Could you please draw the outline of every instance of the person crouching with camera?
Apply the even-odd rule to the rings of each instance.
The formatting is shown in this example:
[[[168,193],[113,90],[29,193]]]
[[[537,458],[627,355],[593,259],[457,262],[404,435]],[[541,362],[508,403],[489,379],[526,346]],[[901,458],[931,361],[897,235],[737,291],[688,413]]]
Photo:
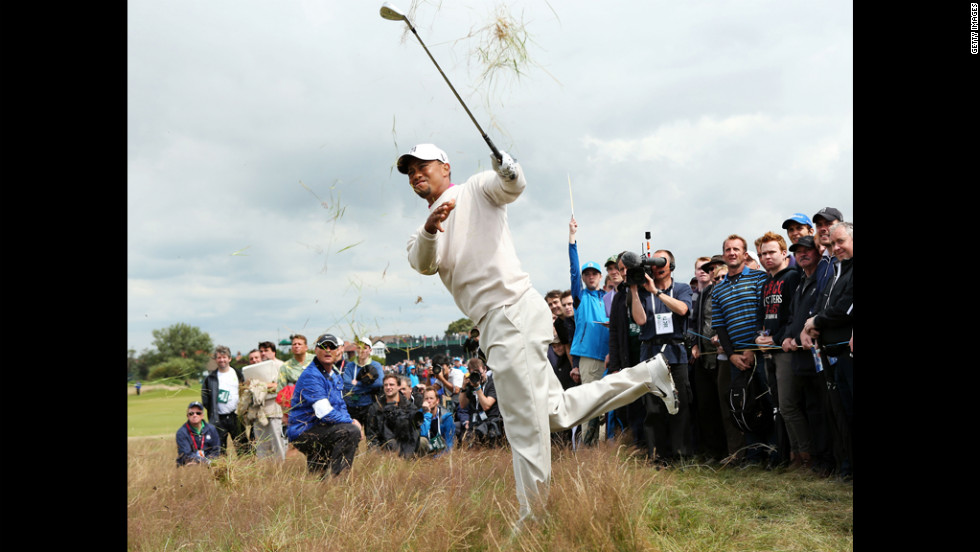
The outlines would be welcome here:
[[[367,416],[368,422],[364,427],[369,446],[376,447],[382,450],[397,452],[402,458],[409,458],[415,454],[419,445],[420,427],[423,420],[423,414],[400,390],[401,376],[394,373],[387,373],[383,379],[383,395],[374,401],[370,407]]]
[[[468,363],[468,375],[465,379],[460,396],[459,422],[460,430],[460,439],[466,438],[475,443],[488,446],[497,446],[503,442],[503,423],[497,403],[497,395],[492,377],[483,361],[478,358],[472,358]]]

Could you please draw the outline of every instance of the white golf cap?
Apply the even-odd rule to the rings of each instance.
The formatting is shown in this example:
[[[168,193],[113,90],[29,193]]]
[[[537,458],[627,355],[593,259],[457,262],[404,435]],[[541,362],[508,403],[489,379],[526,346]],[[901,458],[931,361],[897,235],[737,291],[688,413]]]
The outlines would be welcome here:
[[[397,159],[397,168],[401,174],[407,174],[407,163],[410,158],[416,158],[422,160],[437,160],[443,163],[449,163],[448,155],[444,151],[433,144],[429,143],[415,145],[411,148],[408,153],[404,154]]]

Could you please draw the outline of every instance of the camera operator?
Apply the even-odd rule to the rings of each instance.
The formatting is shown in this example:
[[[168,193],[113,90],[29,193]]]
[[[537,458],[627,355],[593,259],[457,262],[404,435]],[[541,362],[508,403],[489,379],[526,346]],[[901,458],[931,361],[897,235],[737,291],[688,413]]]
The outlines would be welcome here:
[[[400,376],[394,373],[389,373],[383,377],[383,394],[370,405],[367,416],[369,421],[364,427],[369,445],[388,451],[396,451],[402,458],[409,458],[415,454],[419,444],[420,428],[423,416],[417,407],[400,392]]]
[[[635,322],[631,313],[635,299],[645,279],[646,268],[641,266],[629,269],[623,259],[631,252],[624,251],[617,256],[616,260],[619,272],[625,276],[620,279],[617,290],[610,303],[609,314],[609,355],[606,371],[611,374],[640,363],[641,355],[640,325]],[[613,411],[612,416],[612,436],[618,430],[629,428],[632,434],[631,445],[641,450],[647,450],[644,422],[646,417],[646,399],[639,397],[633,402]],[[639,264],[639,255],[634,254],[635,262]]]
[[[441,398],[441,404],[446,407],[451,400],[454,411],[458,409],[460,401],[459,395],[463,384],[464,378],[462,371],[453,367],[453,363],[447,355],[441,354],[437,354],[432,361],[432,375],[442,389]]]
[[[644,396],[648,413],[644,426],[648,450],[661,463],[670,463],[693,453],[691,418],[691,407],[693,395],[689,379],[687,353],[684,341],[688,313],[691,307],[693,292],[689,284],[672,280],[672,272],[676,265],[674,256],[669,250],[657,250],[653,256],[663,258],[668,261],[651,269],[653,276],[649,273],[644,274],[645,281],[637,294],[633,294],[631,312],[634,320],[641,328],[641,359],[646,360],[661,352],[668,363],[676,389],[679,408],[676,415],[669,416],[662,399],[653,395]]]
[[[426,384],[421,383],[413,384],[412,380],[407,375],[403,375],[399,377],[399,392],[413,408],[419,408],[422,403],[422,394]]]
[[[492,374],[488,373],[485,364],[478,358],[473,358],[468,363],[469,374],[466,379],[461,394],[459,416],[459,427],[460,439],[469,436],[474,441],[480,444],[491,446],[499,445],[502,441],[503,433],[503,423],[497,403],[497,396]]]
[[[480,343],[479,338],[480,336],[478,328],[475,327],[470,330],[469,336],[463,345],[464,351],[467,358],[477,357],[481,353],[480,348]]]
[[[344,363],[342,373],[344,398],[350,416],[358,421],[366,428],[368,420],[367,413],[371,405],[375,402],[375,398],[381,394],[382,386],[383,369],[380,363],[371,359],[371,343],[363,338],[356,338],[356,360],[349,360]]]

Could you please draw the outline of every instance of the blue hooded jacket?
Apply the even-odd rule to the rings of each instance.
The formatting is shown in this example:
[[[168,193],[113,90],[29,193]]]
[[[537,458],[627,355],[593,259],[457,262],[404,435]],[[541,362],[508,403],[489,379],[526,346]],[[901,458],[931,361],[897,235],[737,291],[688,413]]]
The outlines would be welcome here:
[[[315,424],[326,424],[351,423],[352,419],[348,413],[346,403],[343,397],[343,378],[330,369],[327,377],[320,369],[319,360],[315,359],[302,373],[296,382],[294,392],[290,404],[287,434],[288,441],[294,441],[304,432]],[[314,404],[324,399],[328,401],[331,408],[322,418],[318,417],[314,410]]]

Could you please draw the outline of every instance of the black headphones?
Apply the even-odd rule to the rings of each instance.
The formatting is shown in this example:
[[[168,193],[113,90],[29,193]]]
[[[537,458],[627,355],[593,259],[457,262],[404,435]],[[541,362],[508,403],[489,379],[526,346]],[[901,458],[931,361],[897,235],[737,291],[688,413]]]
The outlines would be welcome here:
[[[668,250],[664,249],[662,251],[666,252],[669,256],[669,260],[670,262],[669,267],[672,273],[675,270],[676,266],[674,260],[674,256],[672,252]]]

